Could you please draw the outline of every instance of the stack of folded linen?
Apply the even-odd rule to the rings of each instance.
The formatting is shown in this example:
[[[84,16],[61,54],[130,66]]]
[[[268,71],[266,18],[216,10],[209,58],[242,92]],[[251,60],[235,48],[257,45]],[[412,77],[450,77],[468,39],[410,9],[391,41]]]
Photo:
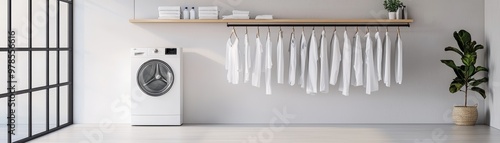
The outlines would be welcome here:
[[[199,20],[200,19],[218,19],[219,14],[218,13],[218,7],[216,6],[200,6],[198,9]]]
[[[255,19],[273,19],[273,15],[257,15]]]
[[[234,13],[231,15],[223,16],[223,19],[250,19],[249,14],[251,13],[248,11],[244,11],[236,10],[231,11]]]
[[[160,6],[159,8],[158,6],[159,15],[158,19],[180,19],[181,14],[180,10],[180,6]]]

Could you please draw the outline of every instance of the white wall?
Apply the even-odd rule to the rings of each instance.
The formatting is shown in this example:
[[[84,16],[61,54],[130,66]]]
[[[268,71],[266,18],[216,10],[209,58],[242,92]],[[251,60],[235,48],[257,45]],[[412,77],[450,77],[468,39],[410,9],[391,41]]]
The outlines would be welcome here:
[[[489,72],[490,80],[489,84],[490,90],[490,95],[487,101],[488,108],[487,109],[487,113],[489,116],[488,120],[490,125],[497,128],[500,128],[500,100],[497,96],[496,98],[500,84],[500,71],[496,66],[500,66],[499,57],[498,53],[500,52],[498,48],[500,45],[500,41],[497,39],[500,39],[500,29],[498,26],[500,23],[500,19],[498,19],[498,14],[500,11],[500,0],[485,0],[485,24],[486,44],[488,48],[489,52],[489,62],[490,74]]]
[[[450,115],[452,106],[463,104],[462,95],[453,95],[448,92],[448,86],[453,76],[452,71],[438,61],[444,58],[458,58],[455,54],[444,52],[444,47],[456,44],[452,37],[452,31],[467,29],[479,43],[484,43],[484,1],[454,0],[404,0],[410,9],[410,15],[415,21],[410,28],[401,28],[405,47],[404,55],[404,80],[402,85],[394,85],[390,88],[384,87],[372,95],[365,95],[362,88],[352,88],[351,96],[345,97],[336,91],[328,94],[322,94],[314,96],[306,95],[303,89],[286,85],[273,84],[273,96],[264,95],[264,88],[256,88],[247,84],[231,85],[226,82],[223,62],[224,56],[224,44],[231,31],[223,24],[134,24],[127,21],[133,17],[134,8],[132,0],[76,0],[75,41],[75,119],[77,123],[95,123],[105,121],[111,121],[117,123],[129,123],[129,114],[127,108],[129,104],[130,66],[129,49],[147,47],[185,47],[184,121],[188,123],[267,123],[274,115],[272,110],[287,107],[287,112],[296,116],[291,122],[296,123],[451,123]],[[365,0],[318,0],[314,1],[294,0],[267,0],[241,1],[221,0],[177,0],[173,1],[153,0],[137,0],[137,18],[154,18],[156,6],[163,5],[187,5],[192,6],[217,4],[225,9],[225,14],[232,9],[250,10],[253,14],[274,14],[276,18],[386,18],[381,1]],[[479,122],[484,122],[484,103],[482,98],[476,96],[469,101],[479,104],[480,116]],[[289,38],[290,28],[286,28],[285,39]],[[255,28],[250,28],[250,34],[256,34]],[[277,29],[272,29],[274,39]],[[241,36],[243,29],[237,28]],[[331,35],[332,27],[327,34]],[[350,28],[351,35],[355,32]]]

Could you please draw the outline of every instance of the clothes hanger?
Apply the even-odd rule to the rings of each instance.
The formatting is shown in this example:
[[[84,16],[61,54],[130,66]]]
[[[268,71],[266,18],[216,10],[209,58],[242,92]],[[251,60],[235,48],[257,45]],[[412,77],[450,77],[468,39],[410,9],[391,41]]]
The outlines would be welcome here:
[[[238,37],[238,36],[234,27],[233,28],[233,34],[234,34],[237,39]]]
[[[245,34],[248,34],[248,27],[245,27]]]
[[[366,34],[370,33],[370,28],[369,30],[368,26],[366,26],[367,31]]]
[[[376,30],[377,28],[377,32],[379,32],[379,27],[377,25]]]
[[[234,26],[233,29],[232,28],[231,33],[229,38],[230,40],[235,32],[234,28]]]
[[[359,27],[356,27],[356,33],[358,33],[359,29]]]
[[[257,32],[256,36],[257,38],[260,37],[260,27],[257,27]]]

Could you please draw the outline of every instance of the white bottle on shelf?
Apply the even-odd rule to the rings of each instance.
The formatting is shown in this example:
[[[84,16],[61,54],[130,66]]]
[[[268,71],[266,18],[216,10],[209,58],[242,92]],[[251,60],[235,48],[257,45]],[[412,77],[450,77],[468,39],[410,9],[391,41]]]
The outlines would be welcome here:
[[[184,11],[183,9],[183,19],[189,19],[189,14],[188,7],[185,7]]]
[[[192,8],[189,13],[190,13],[190,19],[196,19],[194,7],[192,7]]]

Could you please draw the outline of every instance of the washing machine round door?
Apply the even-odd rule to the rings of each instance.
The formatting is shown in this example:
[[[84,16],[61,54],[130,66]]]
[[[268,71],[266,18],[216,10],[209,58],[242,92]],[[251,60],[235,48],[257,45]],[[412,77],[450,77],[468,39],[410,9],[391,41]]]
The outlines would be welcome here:
[[[161,96],[168,92],[171,88],[174,82],[174,75],[173,71],[169,65],[163,61],[154,59],[155,60],[150,60],[142,64],[140,68],[139,69],[137,76],[137,81],[138,85],[143,92],[148,95],[153,96]]]

